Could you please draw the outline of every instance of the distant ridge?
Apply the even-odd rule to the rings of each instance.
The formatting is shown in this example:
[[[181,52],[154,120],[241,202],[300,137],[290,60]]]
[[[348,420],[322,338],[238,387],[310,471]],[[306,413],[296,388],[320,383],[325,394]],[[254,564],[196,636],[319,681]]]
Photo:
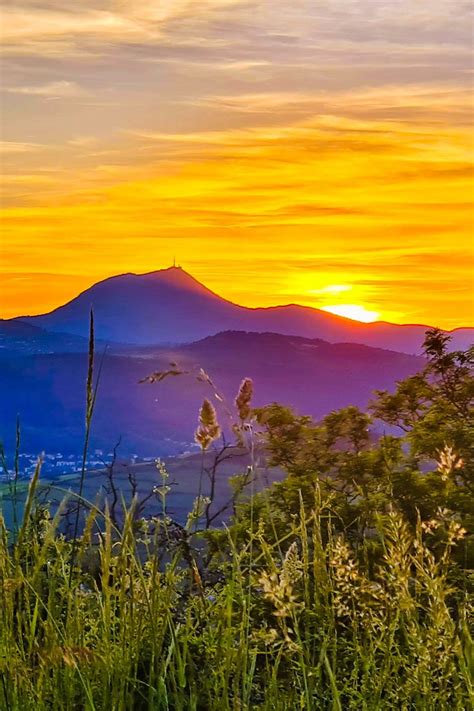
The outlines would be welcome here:
[[[230,302],[209,289],[180,267],[173,266],[166,269],[140,274],[128,273],[111,277],[97,283],[67,303],[44,315],[21,317],[15,320],[41,327],[47,331],[87,337],[89,312],[93,307],[98,337],[106,341],[139,345],[179,344],[192,342],[223,331],[271,332],[310,338],[319,338],[333,343],[351,342],[413,354],[420,353],[427,325],[400,325],[383,322],[361,323],[314,308],[293,304],[263,308],[248,308]],[[459,328],[452,332],[452,348],[464,349],[474,341],[474,328]]]

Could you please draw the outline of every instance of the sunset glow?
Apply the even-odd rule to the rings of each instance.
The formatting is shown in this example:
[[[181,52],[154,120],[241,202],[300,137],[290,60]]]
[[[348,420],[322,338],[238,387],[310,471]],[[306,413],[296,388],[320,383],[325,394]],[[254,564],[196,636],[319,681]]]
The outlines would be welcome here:
[[[368,323],[374,322],[379,319],[380,314],[374,311],[367,310],[365,307],[353,304],[341,304],[339,305],[321,307],[326,311],[341,316],[355,320]]]
[[[362,320],[426,323],[449,328],[473,323],[472,99],[469,78],[471,40],[465,6],[433,0],[426,13],[423,4],[378,2],[375,14],[371,2],[241,3],[236,0],[208,0],[198,5],[184,0],[70,4],[13,0],[4,12],[3,51],[4,55],[3,198],[0,317],[38,313],[54,308],[104,277],[125,272],[145,272],[170,266],[174,256],[183,267],[223,297],[248,306],[301,303]]]

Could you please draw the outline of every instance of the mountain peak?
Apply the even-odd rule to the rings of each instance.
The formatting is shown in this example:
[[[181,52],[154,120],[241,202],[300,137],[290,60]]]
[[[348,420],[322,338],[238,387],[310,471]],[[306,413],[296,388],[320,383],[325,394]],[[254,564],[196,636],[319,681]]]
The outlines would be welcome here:
[[[135,273],[120,274],[97,283],[66,304],[43,316],[25,317],[21,320],[51,331],[88,337],[89,312],[93,309],[98,337],[111,342],[145,345],[188,343],[225,331],[269,332],[314,339],[319,338],[333,343],[352,342],[410,353],[420,353],[426,326],[399,326],[384,323],[362,324],[306,306],[291,305],[263,308],[250,308],[237,305],[213,292],[181,267],[174,265],[170,267],[139,274]],[[452,348],[462,349],[472,340],[472,329],[453,334]]]
[[[188,291],[214,297],[221,299],[218,295],[213,292],[180,266],[172,265],[170,267],[139,274],[133,273],[132,276],[142,281],[160,284],[176,288],[183,291]]]

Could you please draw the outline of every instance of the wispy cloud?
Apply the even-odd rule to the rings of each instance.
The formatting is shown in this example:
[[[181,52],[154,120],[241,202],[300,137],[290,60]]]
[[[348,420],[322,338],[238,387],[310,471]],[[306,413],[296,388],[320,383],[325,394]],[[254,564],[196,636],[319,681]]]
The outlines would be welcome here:
[[[100,54],[108,50],[108,46],[133,43],[152,44],[164,36],[167,25],[180,19],[188,17],[196,12],[196,6],[193,0],[165,0],[161,2],[150,0],[119,1],[105,5],[93,2],[73,5],[52,0],[41,5],[27,0],[15,0],[4,9],[2,35],[3,51],[8,54],[23,55],[42,53],[47,56],[86,54]],[[236,4],[236,0],[203,0],[199,4],[199,20],[205,19],[209,13]]]
[[[89,93],[76,83],[72,81],[60,80],[50,82],[46,84],[33,86],[18,86],[8,87],[5,91],[12,93],[33,96],[53,98],[69,98],[87,96]]]
[[[6,155],[13,154],[22,154],[34,152],[45,149],[48,147],[42,144],[22,142],[10,141],[0,141],[0,154]]]
[[[473,99],[470,87],[460,87],[454,83],[428,84],[389,84],[382,87],[367,87],[349,90],[309,92],[295,91],[261,92],[205,96],[189,101],[218,111],[273,116],[286,120],[290,117],[330,116],[339,117],[344,116],[355,119],[373,119],[409,120],[411,125],[418,122],[424,124],[449,119],[451,124],[461,122],[465,125],[470,125],[472,121]]]

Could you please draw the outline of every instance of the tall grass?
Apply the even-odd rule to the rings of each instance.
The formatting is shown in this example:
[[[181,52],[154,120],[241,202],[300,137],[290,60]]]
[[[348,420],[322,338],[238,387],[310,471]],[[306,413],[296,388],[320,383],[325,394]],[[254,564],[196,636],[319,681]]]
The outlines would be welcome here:
[[[220,538],[226,542],[211,569],[199,572],[196,547],[189,562],[171,525],[164,519],[142,522],[138,531],[132,502],[120,531],[116,531],[108,513],[89,512],[82,536],[76,540],[78,572],[70,579],[72,543],[57,533],[61,511],[52,519],[35,509],[34,493],[39,475],[38,465],[16,545],[10,546],[4,524],[0,522],[0,563],[2,623],[0,629],[0,707],[5,710],[82,709],[99,711],[141,709],[157,710],[298,709],[468,709],[472,703],[472,646],[467,624],[468,601],[456,596],[447,580],[450,547],[457,542],[454,528],[443,554],[436,559],[427,547],[421,525],[413,535],[400,517],[392,513],[379,521],[384,553],[374,570],[368,571],[345,538],[333,535],[330,513],[316,500],[312,511],[303,510],[283,539],[269,545],[259,524],[242,540],[231,527]],[[95,535],[99,516],[101,534]]]

